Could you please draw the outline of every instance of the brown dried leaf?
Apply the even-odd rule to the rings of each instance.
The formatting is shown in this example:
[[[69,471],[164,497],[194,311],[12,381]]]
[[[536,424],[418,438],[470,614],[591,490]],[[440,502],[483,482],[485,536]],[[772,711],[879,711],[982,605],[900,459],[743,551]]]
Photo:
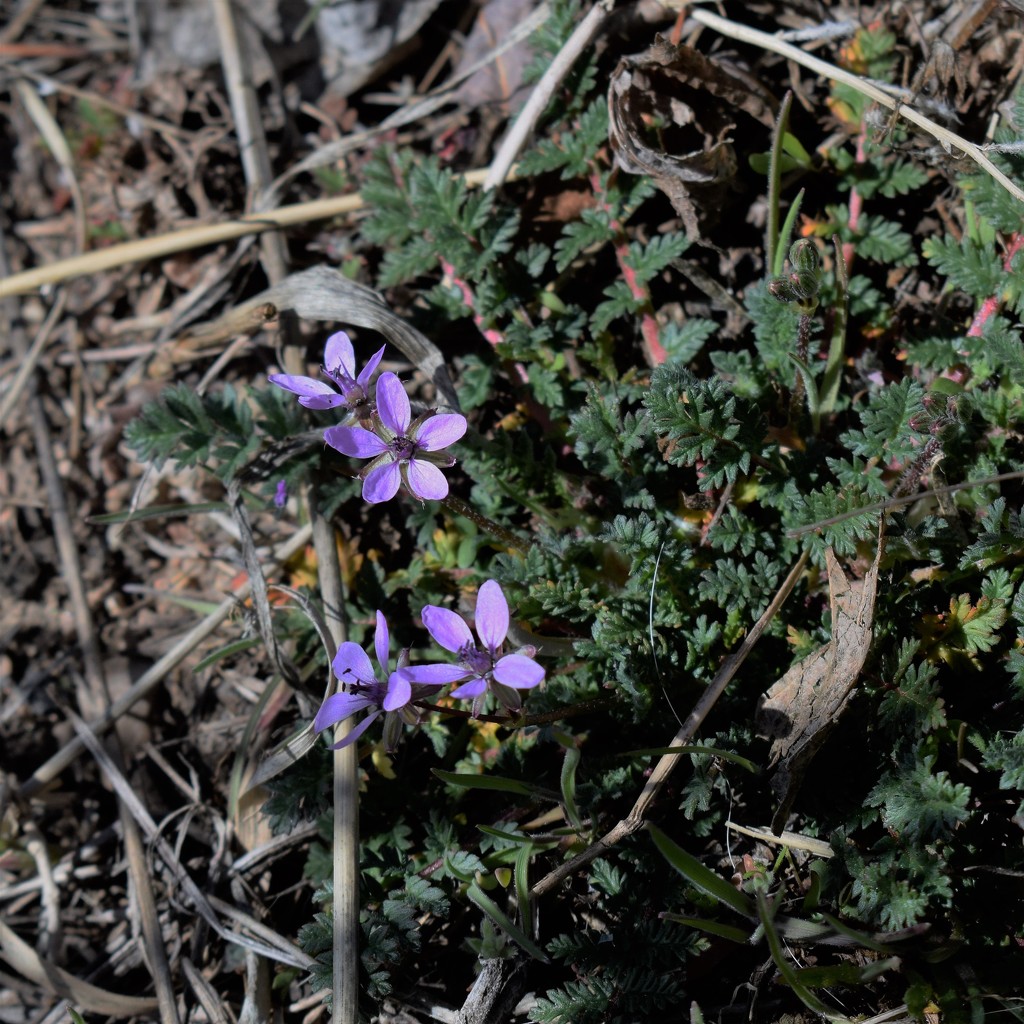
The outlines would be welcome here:
[[[772,821],[773,832],[780,834],[809,763],[823,744],[845,708],[866,659],[872,638],[872,627],[880,560],[884,545],[880,536],[878,551],[864,579],[851,584],[830,547],[826,553],[833,631],[832,640],[793,666],[762,697],[757,710],[756,723],[759,734],[775,738],[771,748],[771,762],[777,766],[771,785],[781,803]]]
[[[609,90],[610,137],[618,165],[629,173],[650,176],[673,204],[691,235],[698,235],[698,214],[719,206],[738,168],[731,136],[740,110],[771,128],[777,103],[755,79],[733,66],[710,59],[688,46],[674,46],[659,35],[651,48],[641,56],[623,59],[613,74]]]
[[[469,76],[459,87],[456,93],[457,100],[474,110],[486,104],[508,104],[515,94],[522,89],[523,72],[533,52],[528,39],[524,39]],[[533,6],[531,0],[489,0],[477,13],[472,29],[466,39],[460,58],[453,71],[453,77],[457,77],[484,58],[504,41],[529,14]],[[526,94],[521,94],[511,106],[513,110],[522,105]]]

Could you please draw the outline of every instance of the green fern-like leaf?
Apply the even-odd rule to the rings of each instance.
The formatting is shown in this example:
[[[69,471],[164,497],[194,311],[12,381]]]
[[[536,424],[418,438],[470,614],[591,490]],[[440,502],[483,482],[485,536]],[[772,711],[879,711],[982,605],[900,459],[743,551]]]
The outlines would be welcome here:
[[[582,212],[580,220],[572,222],[566,226],[561,237],[555,244],[556,258],[556,270],[561,274],[585,249],[606,243],[614,237],[614,231],[606,215],[597,210],[587,209]]]
[[[857,485],[839,491],[831,484],[826,484],[821,490],[808,492],[798,504],[785,506],[787,527],[792,529],[821,524],[810,536],[813,549],[821,556],[830,545],[840,557],[853,555],[858,544],[877,532],[878,510],[858,511],[871,500],[862,493]]]
[[[606,301],[599,303],[595,308],[591,316],[591,330],[596,334],[605,331],[610,323],[619,317],[636,315],[646,304],[646,298],[635,296],[625,281],[617,280],[603,290],[603,294],[608,297]]]
[[[887,264],[901,266],[915,266],[918,261],[911,236],[901,228],[899,224],[876,215],[868,215],[863,218],[858,230],[857,249],[860,255]]]
[[[887,386],[873,395],[869,405],[861,413],[862,429],[847,431],[840,440],[854,455],[869,459],[893,460],[902,461],[912,458],[926,443],[926,436],[911,427],[911,419],[924,411],[924,390],[918,382],[906,378]]]
[[[895,656],[884,659],[882,674],[886,689],[885,695],[879,705],[879,719],[889,731],[899,737],[917,737],[942,727],[946,722],[943,698],[939,697],[938,670],[932,663],[915,664],[914,659],[921,647],[918,641],[904,640]]]
[[[645,245],[635,242],[630,244],[626,258],[627,265],[632,269],[640,283],[646,283],[685,252],[690,247],[690,240],[681,232],[672,232],[654,237]]]
[[[561,989],[550,990],[534,1004],[532,1013],[535,1020],[544,1024],[581,1024],[585,1021],[607,1019],[597,1015],[605,1014],[608,1009],[613,990],[611,985],[603,979],[597,977],[578,982],[569,982]]]
[[[928,238],[923,242],[922,251],[929,263],[947,277],[954,286],[976,299],[983,299],[997,292],[1005,276],[1001,261],[991,245],[980,245],[965,235],[958,245],[953,239]]]
[[[559,170],[563,179],[585,176],[592,168],[596,152],[607,139],[608,123],[607,103],[603,96],[592,102],[581,115],[576,124],[569,130],[541,139],[534,149],[524,154],[519,164],[519,176],[533,176]]]
[[[149,403],[125,431],[126,440],[143,461],[151,461],[160,466],[168,459],[185,466],[211,463],[223,480],[230,479],[258,450],[260,441],[249,405],[228,385],[219,393],[200,396],[187,386],[180,384],[165,391],[157,401]]]
[[[842,176],[841,183],[845,188],[856,187],[859,194],[865,199],[869,199],[878,193],[888,198],[910,193],[924,186],[928,180],[927,172],[907,161],[892,158],[888,155],[875,154],[865,161],[858,161],[849,149],[839,149],[834,155],[833,162]]]
[[[670,361],[687,364],[700,353],[709,338],[717,332],[719,326],[713,321],[700,318],[691,318],[681,324],[671,323],[661,330],[660,339]]]
[[[906,836],[908,841],[929,840],[948,835],[955,825],[968,817],[969,786],[952,782],[947,772],[932,773],[936,757],[928,754],[921,761],[910,764],[895,774],[888,776],[875,786],[867,798],[866,804],[882,808],[883,821],[887,827]]]
[[[683,368],[666,365],[658,368],[652,375],[650,391],[644,396],[644,403],[650,411],[655,431],[664,438],[663,456],[669,463],[690,466],[702,461],[702,481],[706,487],[718,487],[749,472],[756,456],[764,458],[764,441],[756,411],[749,407],[739,410],[738,400],[721,379],[700,380]]]
[[[749,608],[753,618],[760,617],[774,594],[779,579],[779,567],[765,552],[756,552],[753,567],[749,568],[744,563],[728,558],[720,559],[712,569],[706,570],[699,585],[699,594],[703,600],[712,602],[722,607],[737,608]]]

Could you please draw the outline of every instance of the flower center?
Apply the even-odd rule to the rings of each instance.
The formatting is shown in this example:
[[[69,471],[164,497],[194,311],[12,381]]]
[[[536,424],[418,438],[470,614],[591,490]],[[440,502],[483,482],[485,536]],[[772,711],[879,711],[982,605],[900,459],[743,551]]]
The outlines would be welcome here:
[[[474,643],[470,642],[462,647],[458,652],[458,656],[461,663],[477,675],[482,677],[492,669],[494,659],[490,651],[481,651]]]
[[[367,396],[362,386],[352,382],[351,386],[347,386],[344,390],[347,405],[351,408],[357,408],[367,402]]]
[[[386,685],[379,682],[375,679],[371,682],[367,682],[357,679],[350,682],[346,681],[346,686],[348,691],[353,694],[359,694],[367,696],[377,707],[381,706],[386,695],[387,689]]]
[[[407,461],[412,458],[417,447],[416,442],[411,438],[404,436],[397,436],[390,442],[389,447],[394,456],[397,461]]]
[[[350,408],[356,408],[365,403],[368,397],[362,386],[344,370],[341,366],[333,369],[323,369],[326,374],[340,390]]]

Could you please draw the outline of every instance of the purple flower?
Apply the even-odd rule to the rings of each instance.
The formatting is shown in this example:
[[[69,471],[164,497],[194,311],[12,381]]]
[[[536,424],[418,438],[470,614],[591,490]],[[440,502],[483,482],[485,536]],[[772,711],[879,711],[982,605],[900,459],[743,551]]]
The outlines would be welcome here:
[[[360,373],[356,376],[354,351],[351,341],[345,332],[337,332],[329,337],[325,345],[323,371],[339,389],[340,395],[330,385],[310,377],[284,374],[275,374],[268,377],[269,381],[279,387],[299,395],[299,403],[308,408],[322,410],[343,405],[358,415],[362,412],[369,413],[369,382],[372,374],[380,362],[384,351],[384,346],[374,354]]]
[[[282,479],[277,482],[274,500],[274,504],[276,508],[281,509],[286,505],[288,498],[287,480]]]
[[[462,684],[450,694],[456,698],[474,700],[473,712],[478,715],[489,688],[507,708],[514,711],[522,705],[518,691],[535,687],[545,678],[545,670],[534,661],[535,648],[529,646],[512,653],[502,653],[509,626],[508,604],[499,584],[489,579],[479,589],[476,608],[477,641],[463,618],[451,610],[429,604],[422,609],[423,622],[433,639],[442,647],[457,654],[460,663],[417,666],[404,670],[413,683],[443,684],[457,682]]]
[[[383,613],[377,610],[374,646],[377,661],[386,684],[379,681],[369,657],[359,645],[353,642],[345,642],[340,645],[332,664],[342,689],[327,698],[316,715],[313,725],[316,732],[329,728],[363,710],[369,711],[365,718],[332,748],[342,748],[356,741],[382,712],[386,712],[385,729],[385,744],[393,750],[401,724],[397,713],[412,701],[412,686],[402,666],[406,656],[404,651],[399,657],[399,670],[389,673],[389,630]]]
[[[389,371],[379,377],[376,386],[377,413],[374,433],[360,426],[334,426],[324,431],[325,442],[347,456],[374,460],[364,469],[363,498],[370,503],[380,503],[394,497],[403,481],[411,493],[422,500],[444,498],[448,492],[448,483],[438,466],[452,466],[455,461],[453,457],[437,454],[463,436],[467,427],[466,418],[457,413],[439,414],[433,409],[412,420],[410,402],[397,376]]]

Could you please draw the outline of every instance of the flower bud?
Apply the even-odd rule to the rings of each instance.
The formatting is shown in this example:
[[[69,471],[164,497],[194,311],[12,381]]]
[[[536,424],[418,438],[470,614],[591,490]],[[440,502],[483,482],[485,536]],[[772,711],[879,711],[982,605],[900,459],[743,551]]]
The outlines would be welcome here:
[[[820,267],[820,258],[816,246],[809,239],[801,239],[792,245],[789,252],[789,260],[795,272],[799,274],[812,274],[816,275]]]

